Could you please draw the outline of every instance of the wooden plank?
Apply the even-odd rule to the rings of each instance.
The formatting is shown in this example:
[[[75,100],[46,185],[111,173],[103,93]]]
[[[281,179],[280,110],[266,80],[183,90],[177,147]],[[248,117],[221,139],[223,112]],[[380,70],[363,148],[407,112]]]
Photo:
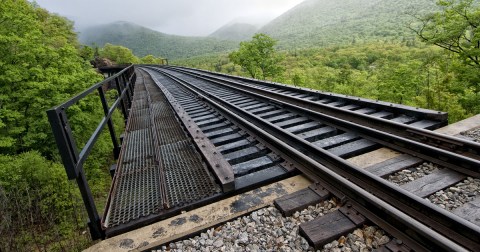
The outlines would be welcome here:
[[[442,126],[444,124],[442,123],[437,121],[425,120],[420,120],[422,121],[418,121],[411,124],[409,125],[411,126],[419,128],[428,129],[430,130],[438,128]]]
[[[344,214],[337,210],[320,217],[308,222],[301,224],[299,229],[300,233],[316,250],[321,248],[325,244],[342,235],[352,232],[356,227],[354,223],[348,218]]]
[[[377,176],[384,177],[401,170],[406,169],[420,164],[424,161],[416,157],[411,156],[407,154],[403,154],[396,157],[368,167],[364,169],[370,172]]]
[[[285,113],[287,114],[282,114],[277,116],[264,118],[268,121],[272,123],[282,122],[283,121],[290,120],[294,118],[298,117],[298,115],[294,113]]]
[[[400,186],[402,188],[420,197],[426,197],[436,192],[451,186],[467,178],[465,175],[449,169],[442,169],[434,171],[430,174]]]
[[[333,127],[329,126],[325,126],[317,129],[315,129],[298,134],[298,136],[310,142],[317,141],[328,137],[333,136],[337,133],[337,129]]]
[[[373,151],[357,156],[348,159],[346,160],[353,164],[361,168],[364,168],[372,166],[376,164],[396,157],[402,154],[388,148],[381,148],[374,151]]]
[[[369,115],[376,117],[387,119],[393,118],[394,114],[390,112],[386,111],[379,111],[381,112],[377,112]]]
[[[323,193],[323,196],[313,190],[310,187],[279,198],[274,201],[275,206],[281,211],[284,216],[288,217],[297,211],[307,208],[308,206],[317,204],[329,198],[330,194],[326,191],[321,190],[318,192]]]
[[[259,114],[272,111],[280,111],[282,110],[278,107],[274,106],[265,106],[267,107],[263,107],[255,109],[248,110],[250,113],[255,114]]]
[[[453,209],[453,213],[464,219],[473,223],[478,226],[480,226],[480,195],[477,195],[475,199],[472,201],[465,203],[464,205],[459,207],[454,210]]]
[[[413,117],[405,115],[403,115],[403,114],[399,116],[392,119],[390,120],[392,121],[405,124],[411,123],[415,121],[416,119],[417,118]]]
[[[274,124],[279,127],[286,128],[297,125],[309,122],[312,120],[306,117],[297,117],[289,120],[288,120],[277,123]]]
[[[355,223],[349,217],[339,210],[332,212],[328,213],[311,221],[300,224],[299,230],[301,235],[317,250],[327,243],[343,235],[345,235],[351,232],[356,228],[361,225],[365,222],[365,218],[363,216],[359,215],[364,220],[356,219]]]
[[[345,158],[350,158],[350,157],[374,150],[380,146],[376,143],[367,139],[360,139],[340,146],[329,149],[327,150],[330,152],[335,155]]]
[[[354,133],[344,133],[335,136],[319,140],[320,141],[313,142],[314,145],[319,147],[322,148],[334,147],[342,144],[348,142],[355,140],[359,138],[359,136]]]
[[[350,104],[346,105],[342,107],[341,108],[341,109],[350,110],[354,110],[360,108],[360,106],[355,104]]]
[[[376,110],[372,108],[368,108],[369,107],[365,108],[362,108],[354,111],[356,112],[366,114],[370,114],[376,112]]]
[[[322,124],[318,122],[315,121],[299,125],[286,128],[286,131],[291,132],[295,134],[301,133],[303,132],[317,128],[318,128],[323,125]]]

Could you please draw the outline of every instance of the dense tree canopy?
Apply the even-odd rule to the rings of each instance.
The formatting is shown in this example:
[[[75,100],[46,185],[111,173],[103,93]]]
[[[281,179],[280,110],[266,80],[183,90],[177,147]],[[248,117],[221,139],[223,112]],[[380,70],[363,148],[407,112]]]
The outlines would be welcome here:
[[[132,50],[123,46],[115,45],[114,45],[107,43],[100,51],[100,57],[107,58],[113,61],[118,64],[126,64],[139,63],[139,59],[133,54]]]
[[[45,153],[51,151],[52,138],[46,116],[45,110],[59,103],[94,82],[100,80],[100,76],[96,74],[86,61],[79,56],[76,36],[71,22],[59,16],[51,14],[27,1],[1,0],[0,8],[0,149],[4,153],[16,153],[27,150],[35,149]]]
[[[279,63],[282,61],[282,57],[276,51],[274,47],[277,41],[264,34],[255,34],[251,41],[241,42],[239,50],[231,53],[229,57],[234,63],[241,66],[254,78],[260,78],[265,79],[268,77],[273,77],[278,74],[281,74],[284,70]]]
[[[85,235],[81,235],[85,219],[81,219],[81,203],[77,189],[68,182],[62,165],[56,161],[57,150],[45,111],[69,98],[102,79],[87,61],[91,56],[91,51],[79,45],[71,21],[49,12],[26,0],[0,0],[0,217],[0,251],[24,251],[79,250],[87,240]],[[84,99],[68,112],[76,134],[82,142],[93,129],[102,110],[101,106],[94,106],[93,101],[99,97],[92,96]],[[95,162],[89,162],[87,173],[105,181],[101,183],[94,183],[94,187],[102,187],[102,196],[108,189],[109,181],[101,177],[99,172],[110,155],[110,149],[103,136],[96,151]],[[108,179],[108,171],[104,174]]]
[[[450,51],[459,54],[464,60],[466,64],[473,65],[480,68],[480,6],[478,1],[470,0],[438,0],[437,5],[441,7],[441,10],[428,15],[417,17],[417,22],[410,26],[418,35],[422,40],[428,43],[433,44]]]
[[[160,58],[161,57],[156,57],[152,55],[146,55],[140,59],[140,63],[145,64],[162,64],[164,63],[164,59]]]

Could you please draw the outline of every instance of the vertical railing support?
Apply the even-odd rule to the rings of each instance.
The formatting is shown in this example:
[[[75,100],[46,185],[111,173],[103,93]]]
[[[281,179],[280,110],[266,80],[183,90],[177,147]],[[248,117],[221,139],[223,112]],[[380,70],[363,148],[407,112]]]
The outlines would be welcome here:
[[[79,188],[87,213],[89,220],[88,224],[92,240],[103,239],[105,238],[105,233],[101,225],[101,219],[96,208],[96,206],[92,196],[92,194],[85,176],[83,171],[79,173],[76,179],[77,184]]]
[[[107,125],[109,129],[109,131],[113,146],[113,150],[114,158],[117,160],[120,154],[120,148],[115,132],[111,117],[109,119],[108,117]],[[102,86],[98,88],[98,90],[99,94],[102,105],[104,111],[105,117],[107,117],[109,113],[109,108],[105,95],[103,88],[103,86]]]
[[[127,105],[128,107],[131,105],[125,103],[124,99],[121,99],[120,101],[122,113],[124,117],[125,120],[127,120],[128,116]],[[115,83],[117,91],[119,95],[120,96],[124,90],[124,86],[122,85],[118,79],[115,79]]]
[[[101,219],[96,208],[94,200],[86,178],[83,165],[93,147],[106,125],[108,126],[113,146],[114,157],[118,159],[121,147],[118,143],[113,124],[112,117],[116,109],[120,106],[126,119],[128,116],[128,111],[130,104],[125,104],[124,100],[130,95],[129,90],[124,90],[132,87],[136,77],[133,65],[123,70],[119,73],[112,75],[103,81],[94,85],[86,90],[60,105],[48,110],[47,114],[61,158],[69,180],[75,179],[79,188],[89,220],[89,229],[93,240],[105,238],[105,231],[102,226]],[[68,108],[96,90],[98,91],[102,106],[105,115],[100,123],[79,154],[68,120],[66,112]],[[118,98],[114,101],[112,107],[109,107],[103,87],[104,85],[112,83],[114,80],[119,94]],[[122,87],[120,78],[128,80],[131,78],[131,83],[125,82],[125,85]]]

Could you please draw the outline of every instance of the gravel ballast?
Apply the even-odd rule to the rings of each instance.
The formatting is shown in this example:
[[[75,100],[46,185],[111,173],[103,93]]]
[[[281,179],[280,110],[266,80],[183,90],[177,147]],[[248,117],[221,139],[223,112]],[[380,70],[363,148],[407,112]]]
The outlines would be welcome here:
[[[455,185],[444,190],[439,191],[429,197],[428,200],[433,203],[444,209],[451,211],[476,198],[476,196],[480,195],[480,179],[469,177],[461,182]]]
[[[285,251],[315,251],[299,233],[299,224],[315,219],[337,209],[337,205],[335,200],[329,200],[295,213],[290,217],[283,217],[278,209],[272,206],[255,211],[249,215],[238,218],[221,226],[207,230],[199,235],[189,239],[172,243],[167,246],[163,246],[160,251]],[[357,229],[353,232],[334,241],[325,245],[323,249],[317,251],[371,251],[376,248],[389,242],[391,238],[383,231],[374,226],[365,226],[361,229]]]
[[[402,185],[415,180],[431,173],[437,169],[439,169],[440,168],[436,165],[431,163],[426,162],[416,167],[408,168],[410,169],[405,169],[394,174],[389,176],[388,180],[393,183],[397,184],[398,185]]]
[[[283,217],[278,209],[274,207],[269,207],[258,210],[248,215],[236,219],[216,228],[212,228],[203,233],[190,239],[171,243],[167,246],[162,247],[162,251],[168,251],[169,248],[173,251],[313,251],[313,249],[304,238],[299,235],[298,229],[300,224],[314,219],[336,209],[338,204],[333,200],[329,200],[295,213],[290,217]]]
[[[465,136],[476,142],[480,142],[480,128],[475,128],[477,129],[474,129],[461,133],[461,135]]]

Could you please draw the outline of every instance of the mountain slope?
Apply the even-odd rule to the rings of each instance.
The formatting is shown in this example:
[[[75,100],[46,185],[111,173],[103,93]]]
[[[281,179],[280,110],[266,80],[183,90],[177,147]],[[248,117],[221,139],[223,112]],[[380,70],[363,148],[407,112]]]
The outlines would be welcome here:
[[[208,36],[210,37],[227,40],[241,41],[251,39],[251,38],[255,33],[255,32],[259,29],[253,25],[245,23],[235,23],[231,24],[228,24],[223,26]]]
[[[434,2],[429,0],[315,0],[306,0],[275,19],[260,29],[260,32],[266,33],[279,40],[279,44],[284,47],[300,47],[321,46],[331,44],[340,44],[351,43],[355,41],[361,41],[391,38],[401,38],[405,36],[413,36],[407,27],[408,23],[414,18],[408,13],[418,13],[420,9],[422,12],[432,10],[435,6]]]
[[[91,27],[79,33],[79,39],[81,43],[88,45],[95,44],[101,47],[106,43],[125,46],[131,49],[136,55],[141,57],[150,54],[161,57],[172,59],[185,58],[195,56],[227,51],[238,47],[238,42],[224,40],[220,40],[216,38],[190,37],[171,35],[158,32],[132,23],[124,22],[117,22],[110,24]]]

